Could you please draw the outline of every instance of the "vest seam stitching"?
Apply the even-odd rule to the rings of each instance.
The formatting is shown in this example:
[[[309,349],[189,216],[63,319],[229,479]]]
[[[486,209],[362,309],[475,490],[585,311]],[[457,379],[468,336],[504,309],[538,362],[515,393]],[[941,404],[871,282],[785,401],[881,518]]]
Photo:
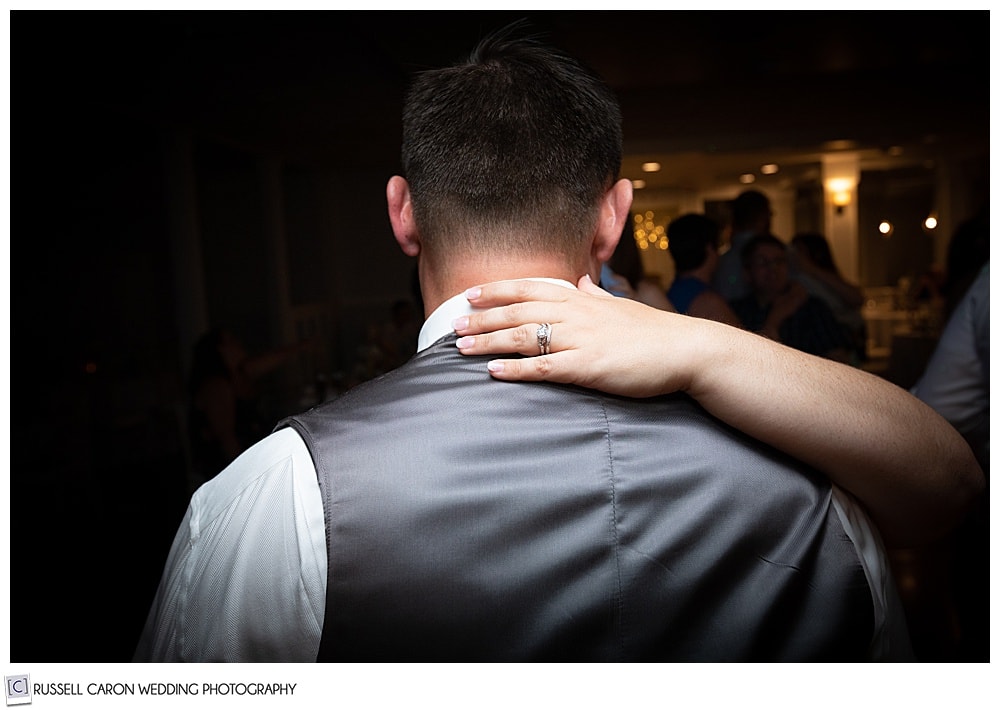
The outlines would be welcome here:
[[[624,610],[624,598],[622,582],[622,571],[617,524],[617,502],[614,461],[612,452],[611,431],[605,400],[601,398],[600,402],[601,410],[605,424],[605,434],[608,456],[609,472],[612,512],[612,528],[617,580],[617,602],[616,606],[617,616],[617,633],[620,652],[625,653],[625,640],[622,625]]]

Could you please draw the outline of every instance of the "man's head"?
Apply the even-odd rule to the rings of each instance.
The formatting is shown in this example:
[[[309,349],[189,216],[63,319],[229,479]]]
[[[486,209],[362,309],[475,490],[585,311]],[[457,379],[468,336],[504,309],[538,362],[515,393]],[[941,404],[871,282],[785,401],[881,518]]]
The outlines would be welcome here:
[[[707,216],[696,213],[689,213],[674,219],[667,227],[668,248],[678,273],[685,273],[700,268],[713,254],[717,254],[720,231],[719,226]]]
[[[755,233],[770,232],[772,212],[769,198],[762,192],[755,190],[745,190],[734,199],[731,206],[732,220],[732,232],[751,231]]]
[[[618,201],[628,200],[622,215],[615,214],[614,238],[619,236],[632,198],[628,181],[617,181],[621,160],[621,117],[616,98],[603,82],[569,58],[530,39],[515,38],[506,30],[482,41],[466,63],[417,75],[404,106],[402,161],[404,178],[394,177],[388,187],[390,218],[404,252],[436,261],[493,253],[519,259],[545,253],[579,264],[601,222],[608,193],[618,189]]]
[[[786,290],[789,284],[788,252],[785,244],[771,233],[756,235],[746,245],[742,253],[742,261],[751,290],[757,298],[768,303]]]

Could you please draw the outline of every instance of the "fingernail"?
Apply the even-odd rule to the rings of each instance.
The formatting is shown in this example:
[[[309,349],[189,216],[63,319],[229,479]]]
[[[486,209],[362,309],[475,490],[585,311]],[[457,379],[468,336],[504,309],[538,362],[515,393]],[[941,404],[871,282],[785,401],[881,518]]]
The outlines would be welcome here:
[[[460,349],[471,347],[475,343],[475,338],[471,336],[463,336],[456,341],[456,346]]]
[[[468,327],[469,323],[468,317],[463,316],[457,318],[453,320],[452,325],[453,330],[458,331],[462,330]]]
[[[481,288],[477,287],[473,287],[468,289],[465,293],[466,298],[469,300],[475,300],[481,296]]]
[[[487,363],[487,368],[489,372],[497,374],[504,372],[504,363],[498,360],[494,360]]]

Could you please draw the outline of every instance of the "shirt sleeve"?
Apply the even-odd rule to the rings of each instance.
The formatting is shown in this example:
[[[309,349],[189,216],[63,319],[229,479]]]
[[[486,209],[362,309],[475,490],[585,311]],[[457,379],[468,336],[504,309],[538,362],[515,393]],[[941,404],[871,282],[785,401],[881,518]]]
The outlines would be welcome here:
[[[989,272],[987,265],[966,293],[949,320],[921,378],[911,391],[916,396],[936,410],[963,435],[967,435],[979,428],[988,428],[989,405]]]
[[[316,661],[325,610],[327,562],[324,516],[314,465],[304,442],[293,429],[281,429],[254,445],[194,494],[174,541],[133,661],[180,662],[265,662]]]
[[[870,649],[871,661],[899,662],[915,660],[910,641],[904,612],[880,536],[863,509],[850,494],[833,484],[833,506],[847,534],[855,546],[871,592],[874,611],[874,631]]]

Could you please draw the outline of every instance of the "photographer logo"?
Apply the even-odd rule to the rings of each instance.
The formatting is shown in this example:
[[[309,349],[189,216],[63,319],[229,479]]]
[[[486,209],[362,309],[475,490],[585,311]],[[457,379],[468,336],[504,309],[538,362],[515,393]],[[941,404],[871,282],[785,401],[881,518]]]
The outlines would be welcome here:
[[[28,674],[20,675],[5,676],[6,704],[9,706],[14,705],[31,704],[31,688]]]

